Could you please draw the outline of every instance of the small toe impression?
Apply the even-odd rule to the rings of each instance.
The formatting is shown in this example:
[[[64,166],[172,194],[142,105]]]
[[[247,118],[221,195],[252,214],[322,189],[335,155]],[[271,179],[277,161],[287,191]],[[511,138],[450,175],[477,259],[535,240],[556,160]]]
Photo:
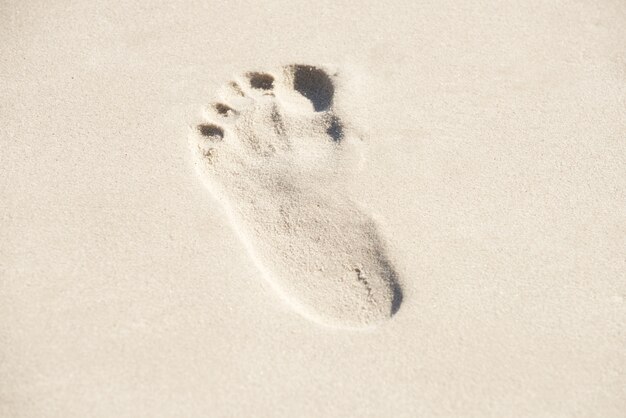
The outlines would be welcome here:
[[[327,110],[332,104],[334,93],[334,85],[332,80],[328,74],[323,70],[317,67],[306,65],[292,65],[287,68],[288,77],[292,79],[294,89],[309,100],[310,100],[316,112]]]
[[[228,82],[228,87],[230,92],[237,96],[244,97],[245,95],[239,84],[233,81],[232,80],[229,84]]]
[[[222,140],[224,136],[224,130],[220,127],[216,125],[212,124],[200,124],[197,128],[201,135],[207,138],[213,142],[217,142]]]
[[[274,77],[269,74],[257,72],[252,72],[245,74],[249,80],[250,86],[255,89],[268,91],[274,87]]]
[[[234,110],[234,109],[227,105],[222,103],[216,103],[212,104],[212,106],[215,111],[216,112],[220,115],[226,117],[232,115],[236,115],[238,112]]]

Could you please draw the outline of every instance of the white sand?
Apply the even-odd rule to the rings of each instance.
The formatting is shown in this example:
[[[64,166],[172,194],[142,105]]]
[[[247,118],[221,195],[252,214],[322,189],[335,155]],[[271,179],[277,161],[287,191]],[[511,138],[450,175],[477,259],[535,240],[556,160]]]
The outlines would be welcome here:
[[[169,2],[162,6],[78,2],[5,2],[0,8],[0,170],[0,417],[161,416],[542,416],[623,417],[626,405],[626,3],[620,0],[543,2],[313,2],[272,0],[268,2]],[[355,331],[324,326],[299,314],[294,290],[282,297],[253,260],[230,219],[237,218],[200,181],[188,143],[188,127],[203,120],[202,112],[227,80],[250,71],[270,71],[290,64],[331,65],[346,76],[336,88],[333,105],[348,131],[362,139],[358,159],[348,159],[342,192],[374,226],[402,288],[400,311],[372,329]]]

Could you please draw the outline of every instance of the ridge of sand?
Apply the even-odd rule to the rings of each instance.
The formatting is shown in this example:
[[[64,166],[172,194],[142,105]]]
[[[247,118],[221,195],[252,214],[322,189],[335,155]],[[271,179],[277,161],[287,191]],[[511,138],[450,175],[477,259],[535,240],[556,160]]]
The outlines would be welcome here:
[[[375,223],[347,197],[343,179],[351,167],[349,154],[360,142],[344,124],[333,109],[334,77],[327,69],[305,65],[290,65],[282,68],[277,75],[250,71],[237,81],[229,83],[221,92],[221,100],[209,106],[205,119],[189,136],[199,174],[205,180],[209,189],[224,203],[226,210],[256,263],[273,286],[299,312],[316,322],[332,326],[355,328],[368,327],[390,318],[398,309],[402,297],[396,274],[387,257]]]

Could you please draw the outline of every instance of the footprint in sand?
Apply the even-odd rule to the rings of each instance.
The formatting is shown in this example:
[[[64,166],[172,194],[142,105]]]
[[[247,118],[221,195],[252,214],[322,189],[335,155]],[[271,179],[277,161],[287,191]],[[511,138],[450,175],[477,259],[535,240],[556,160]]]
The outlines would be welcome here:
[[[220,93],[221,101],[211,104],[205,115],[206,121],[191,131],[190,140],[198,172],[214,196],[222,203],[255,262],[275,289],[298,311],[307,318],[326,325],[354,328],[368,327],[388,319],[398,310],[402,296],[395,272],[387,257],[375,223],[349,199],[344,180],[351,165],[349,155],[361,142],[337,115],[333,102],[337,75],[320,67],[291,64],[274,73],[250,72],[223,87]]]

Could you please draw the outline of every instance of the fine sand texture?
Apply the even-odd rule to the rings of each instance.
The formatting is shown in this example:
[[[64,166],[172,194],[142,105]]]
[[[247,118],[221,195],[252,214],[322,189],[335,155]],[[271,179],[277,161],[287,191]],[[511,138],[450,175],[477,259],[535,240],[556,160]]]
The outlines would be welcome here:
[[[504,1],[170,1],[166,2],[6,1],[0,9],[0,417],[624,417],[626,394],[626,2],[620,0]]]

